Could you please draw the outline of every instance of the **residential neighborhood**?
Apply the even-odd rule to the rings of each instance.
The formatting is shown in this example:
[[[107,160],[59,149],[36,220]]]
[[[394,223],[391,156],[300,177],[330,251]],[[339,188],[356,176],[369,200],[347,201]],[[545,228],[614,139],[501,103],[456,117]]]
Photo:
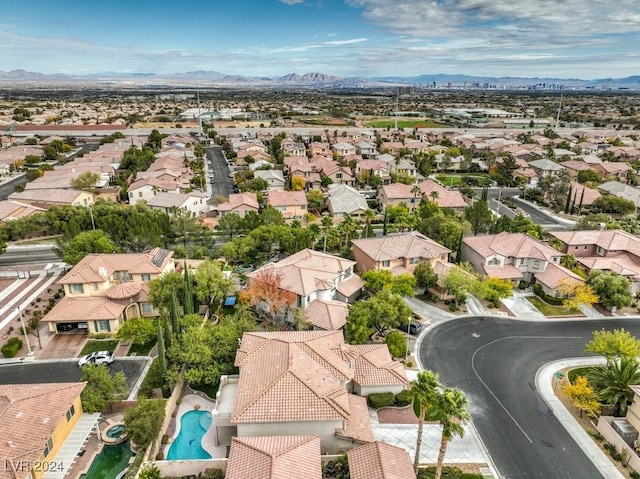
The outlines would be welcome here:
[[[640,141],[631,127],[559,127],[548,113],[541,119],[531,110],[522,126],[514,127],[506,110],[439,110],[444,118],[485,119],[497,128],[377,126],[353,112],[352,122],[337,127],[281,118],[262,126],[243,126],[247,116],[261,117],[257,108],[218,124],[197,110],[183,108],[180,128],[142,127],[113,120],[100,135],[79,133],[100,123],[60,122],[70,133],[52,135],[34,108],[32,116],[4,133],[0,155],[1,187],[8,188],[0,203],[0,416],[6,424],[0,450],[6,459],[0,478],[94,478],[109,462],[107,479],[176,477],[451,478],[513,477],[517,461],[504,445],[524,440],[537,446],[522,454],[522,462],[553,462],[545,449],[568,450],[566,464],[587,477],[636,477],[640,470],[637,458],[640,336],[638,296],[640,289],[640,222],[638,218]],[[530,377],[504,366],[511,362],[539,368],[558,363],[549,374]],[[609,394],[611,377],[624,368],[626,381],[617,395]],[[509,348],[489,372],[487,361],[501,347]],[[581,362],[571,367],[561,361],[579,356]],[[0,121],[14,116],[6,107]],[[563,427],[546,423],[557,416]]]

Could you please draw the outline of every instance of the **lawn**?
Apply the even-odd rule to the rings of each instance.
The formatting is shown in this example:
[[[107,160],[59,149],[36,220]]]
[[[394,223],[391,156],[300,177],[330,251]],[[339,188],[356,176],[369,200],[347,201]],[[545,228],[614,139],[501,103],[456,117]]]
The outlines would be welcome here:
[[[89,340],[85,345],[79,355],[79,357],[98,351],[114,351],[117,346],[119,342],[118,340]]]
[[[477,174],[439,174],[436,178],[445,186],[458,186],[463,183],[463,178],[474,178],[477,184],[481,186],[488,186],[493,182],[487,175]]]
[[[128,352],[128,356],[147,356],[151,350],[157,342],[156,338],[149,343],[145,344],[132,344]]]
[[[537,309],[545,316],[583,316],[583,314],[580,310],[574,309],[567,310],[560,306],[554,306],[547,303],[542,300],[536,296],[527,296],[526,299]]]
[[[435,122],[425,119],[398,119],[398,128],[446,128],[448,125]],[[364,126],[376,128],[395,128],[395,118],[391,117],[388,119],[378,120],[367,122],[366,121]]]

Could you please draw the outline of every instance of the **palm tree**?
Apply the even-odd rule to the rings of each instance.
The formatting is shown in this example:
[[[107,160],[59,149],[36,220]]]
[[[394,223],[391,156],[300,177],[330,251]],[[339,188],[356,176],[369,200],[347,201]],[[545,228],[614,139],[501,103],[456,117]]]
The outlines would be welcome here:
[[[624,416],[626,412],[627,406],[633,399],[634,394],[629,386],[640,383],[640,377],[639,364],[635,359],[623,356],[616,360],[609,361],[606,367],[601,367],[593,368],[588,375],[589,382],[594,386],[602,401],[614,407],[613,416]]]
[[[327,245],[327,241],[329,233],[330,228],[333,226],[333,220],[331,216],[324,216],[321,221],[321,224],[324,231],[324,240],[323,251],[326,252]]]
[[[375,213],[374,211],[370,209],[366,209],[363,214],[365,221],[365,237],[370,237],[371,233],[371,222],[375,217]]]
[[[312,244],[312,249],[315,249],[316,243],[317,240],[321,233],[321,229],[317,223],[312,223],[307,226],[307,230],[309,233],[311,238]]]
[[[470,420],[471,417],[467,409],[468,401],[463,392],[456,388],[438,388],[431,408],[428,414],[431,419],[439,422],[442,427],[441,440],[434,479],[440,479],[442,472],[443,464],[448,443],[455,436],[463,437],[465,431],[462,422]]]
[[[416,444],[416,448],[414,460],[414,470],[417,474],[418,470],[423,431],[424,422],[428,412],[431,408],[435,398],[436,391],[440,386],[437,374],[429,370],[425,370],[420,372],[412,383],[409,391],[413,404],[413,409],[418,419],[418,430]]]
[[[414,205],[414,209],[417,208],[416,203],[418,202],[416,201],[418,197],[422,192],[421,188],[419,187],[417,183],[412,187],[411,192],[414,196],[414,200],[413,201]]]
[[[432,198],[432,201],[435,205],[436,201],[435,200],[439,197],[439,193],[437,191],[433,190],[430,194],[429,196]]]

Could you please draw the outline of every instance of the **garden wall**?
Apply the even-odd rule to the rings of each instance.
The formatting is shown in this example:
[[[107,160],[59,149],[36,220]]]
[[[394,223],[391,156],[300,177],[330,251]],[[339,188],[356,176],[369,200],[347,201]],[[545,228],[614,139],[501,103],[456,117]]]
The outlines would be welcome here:
[[[611,424],[614,418],[611,416],[600,416],[597,425],[597,429],[607,442],[613,444],[620,453],[625,454],[628,460],[626,462],[631,469],[640,472],[640,458],[637,453],[632,447],[628,446],[622,438],[613,428]]]
[[[227,458],[222,459],[198,460],[157,461],[153,462],[160,472],[160,477],[171,477],[198,476],[207,469],[220,469],[226,472],[227,462]]]

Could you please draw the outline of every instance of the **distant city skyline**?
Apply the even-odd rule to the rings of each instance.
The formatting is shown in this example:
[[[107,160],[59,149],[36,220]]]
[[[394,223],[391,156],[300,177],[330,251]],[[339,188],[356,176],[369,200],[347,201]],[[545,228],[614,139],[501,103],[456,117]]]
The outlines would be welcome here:
[[[606,2],[599,0],[432,0],[198,0],[183,4],[166,0],[146,1],[108,0],[101,2],[70,0],[26,0],[4,4],[0,30],[0,71],[20,69],[47,74],[85,75],[108,72],[166,74],[200,70],[215,71],[232,75],[275,77],[291,73],[319,72],[342,77],[410,76],[442,73],[494,77],[540,77],[567,79],[620,78],[640,74],[640,2],[633,0]]]

